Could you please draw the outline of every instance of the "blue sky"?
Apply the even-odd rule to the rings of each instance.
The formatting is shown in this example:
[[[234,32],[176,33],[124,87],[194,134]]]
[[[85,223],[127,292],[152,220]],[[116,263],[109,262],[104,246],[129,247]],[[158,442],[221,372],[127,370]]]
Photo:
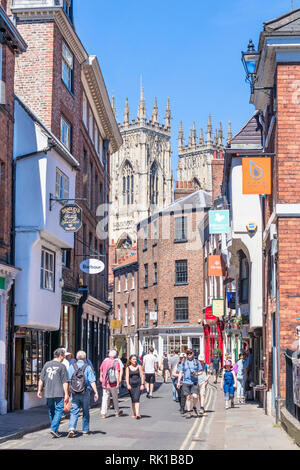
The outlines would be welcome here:
[[[167,98],[170,97],[172,116],[172,166],[175,175],[178,160],[177,143],[179,124],[183,120],[184,135],[187,142],[190,128],[195,120],[198,137],[202,126],[206,130],[208,114],[211,113],[213,128],[218,127],[221,120],[227,137],[228,121],[232,121],[233,133],[238,132],[255,110],[249,103],[249,86],[245,82],[245,75],[241,60],[241,51],[246,50],[249,39],[257,46],[259,35],[263,27],[263,23],[288,12],[291,8],[291,0],[206,0],[107,0],[75,0],[75,24],[77,32],[89,54],[94,54],[98,57],[110,97],[115,96],[118,122],[122,120],[127,95],[132,119],[136,117],[140,91],[140,78],[142,74],[147,110],[147,117],[151,117],[155,96],[157,96],[160,115],[159,120],[163,121]],[[300,8],[300,0],[294,0],[294,8]]]

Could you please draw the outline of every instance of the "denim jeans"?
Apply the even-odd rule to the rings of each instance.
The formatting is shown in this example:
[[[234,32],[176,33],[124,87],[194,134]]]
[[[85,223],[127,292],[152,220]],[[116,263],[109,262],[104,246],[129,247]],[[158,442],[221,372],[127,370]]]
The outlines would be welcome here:
[[[89,432],[89,428],[90,416],[89,412],[90,408],[90,391],[88,390],[82,394],[72,394],[71,399],[70,421],[69,422],[69,430],[76,430],[77,422],[78,422],[79,414],[81,409],[83,410],[82,425],[82,429],[83,433]]]
[[[178,379],[176,378],[172,378],[172,387],[173,399],[174,401],[178,400],[178,394],[176,386],[177,384]]]
[[[51,427],[51,431],[58,432],[59,427],[60,423],[64,410],[64,398],[49,398],[47,399],[47,403],[49,410],[49,414]]]
[[[246,376],[243,376],[243,378],[237,378],[237,398],[245,398],[245,392]]]

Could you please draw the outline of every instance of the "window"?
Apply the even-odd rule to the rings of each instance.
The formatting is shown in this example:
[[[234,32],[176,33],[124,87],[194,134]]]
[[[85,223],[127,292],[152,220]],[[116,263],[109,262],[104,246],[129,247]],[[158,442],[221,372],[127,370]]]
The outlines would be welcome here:
[[[121,277],[119,273],[118,278],[118,291],[116,292],[121,292]]]
[[[276,293],[276,271],[275,266],[276,268],[275,262],[275,258],[272,254],[271,256],[271,250],[269,253],[269,278],[270,294],[271,298],[274,298]]]
[[[248,303],[248,299],[249,279],[249,264],[247,260],[246,256],[243,251],[240,251],[239,254],[240,263],[239,286],[239,300],[241,304],[246,303]]]
[[[128,275],[126,272],[125,277],[125,291],[128,291]]]
[[[66,146],[69,151],[71,151],[71,129],[72,129],[71,125],[68,120],[64,117],[62,115],[61,120],[61,142]]]
[[[135,324],[135,303],[132,303],[131,314],[131,326],[134,326]]]
[[[145,317],[145,327],[148,328],[149,324],[149,314],[148,305],[148,301],[144,301],[144,305]]]
[[[132,276],[131,289],[134,290],[135,288],[135,272],[132,272]]]
[[[94,119],[93,114],[90,108],[89,110],[89,134],[92,141],[94,141]]]
[[[148,247],[148,227],[145,227],[144,232],[144,246],[143,250],[146,251]]]
[[[85,94],[83,94],[83,121],[86,127],[87,129],[88,127],[88,102]]]
[[[69,91],[73,91],[73,81],[74,61],[74,57],[70,50],[64,42],[62,44],[62,79],[64,83],[69,90]]]
[[[124,322],[124,326],[127,327],[128,325],[128,307],[126,303],[125,305],[125,313]]]
[[[72,0],[63,0],[63,9],[66,15],[71,22],[73,22],[73,9]]]
[[[26,329],[25,344],[25,392],[30,392],[37,391],[38,383],[41,371],[45,363],[50,359],[49,354],[49,333],[36,330],[32,330]]]
[[[66,268],[70,269],[71,265],[71,250],[69,249],[62,249],[62,266]]]
[[[58,169],[56,169],[56,193],[55,193],[57,198],[60,199],[68,200],[69,196],[69,178],[65,175]]]
[[[2,50],[3,52],[2,44],[0,44],[0,104],[4,104],[6,103],[5,84],[3,80],[2,67],[3,55]]]
[[[157,205],[158,203],[158,169],[157,164],[158,163],[154,162],[151,167],[150,174],[150,204],[153,205]]]
[[[145,271],[145,286],[143,287],[147,288],[148,286],[148,264],[146,264],[144,265]]]
[[[158,222],[156,221],[154,221],[153,228],[153,245],[156,245],[158,241]]]
[[[176,284],[187,284],[188,280],[188,264],[187,260],[180,260],[175,262],[176,272]]]
[[[41,288],[47,290],[54,292],[55,288],[55,253],[43,248],[42,247],[41,258]]]
[[[187,217],[179,217],[175,218],[175,242],[186,241],[187,241]]]
[[[154,311],[157,313],[155,323],[159,322],[158,321],[158,303],[157,299],[154,299]]]
[[[95,123],[95,144],[94,142],[96,152],[99,153],[99,133],[97,125]]]
[[[132,205],[134,202],[134,178],[133,169],[130,163],[127,161],[123,169],[122,176],[123,174],[123,205]]]
[[[175,298],[175,321],[188,321],[188,298],[186,297],[182,298]]]
[[[118,320],[121,320],[121,308],[119,304],[118,307]]]
[[[94,164],[90,163],[89,172],[89,206],[91,210],[93,207],[93,165]]]
[[[157,284],[158,282],[158,267],[157,263],[154,263],[154,284]]]

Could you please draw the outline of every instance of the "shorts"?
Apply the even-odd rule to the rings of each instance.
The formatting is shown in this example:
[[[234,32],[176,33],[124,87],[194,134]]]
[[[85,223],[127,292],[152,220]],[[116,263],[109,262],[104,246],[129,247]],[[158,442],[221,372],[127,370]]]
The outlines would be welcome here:
[[[220,370],[218,369],[213,369],[213,373],[214,375],[218,375]]]
[[[154,384],[155,382],[155,373],[149,374],[146,373],[145,376],[145,382],[149,384]]]
[[[189,384],[183,383],[182,386],[182,392],[184,395],[185,396],[194,394],[199,395],[199,393],[198,384]]]

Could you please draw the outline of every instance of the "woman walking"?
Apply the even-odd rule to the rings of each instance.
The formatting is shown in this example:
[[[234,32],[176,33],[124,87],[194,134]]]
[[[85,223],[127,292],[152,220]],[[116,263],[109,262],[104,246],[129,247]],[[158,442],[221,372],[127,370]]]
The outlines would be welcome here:
[[[236,374],[237,382],[237,402],[240,403],[245,403],[245,389],[247,373],[246,374],[247,363],[244,352],[239,355],[239,360],[235,366],[234,370]]]
[[[169,363],[167,353],[164,353],[161,365],[161,369],[163,373],[163,377],[164,383],[167,383],[168,377],[169,367]]]
[[[183,392],[182,391],[182,385],[183,377],[182,377],[181,381],[181,385],[178,389],[177,387],[178,398],[180,406],[180,412],[183,416],[185,414],[185,410],[186,398]],[[179,357],[179,361],[175,367],[173,371],[173,373],[172,377],[178,379],[179,373],[179,367],[186,359],[186,355],[185,353],[181,353]]]
[[[200,415],[203,415],[205,412],[205,403],[207,388],[209,380],[209,371],[208,364],[205,363],[203,355],[199,355],[198,360],[200,361],[202,368],[202,373],[198,377],[199,394],[200,404]]]
[[[237,387],[236,375],[232,369],[232,365],[231,361],[226,361],[225,366],[223,370],[221,382],[221,389],[223,389],[224,393],[225,403],[225,407],[227,410],[230,406],[229,403],[231,399],[231,406],[233,409],[234,405],[234,392]]]
[[[136,355],[131,355],[127,364],[125,375],[126,383],[132,402],[132,406],[133,414],[132,418],[141,419],[140,410],[140,398],[141,394],[144,389],[145,385],[145,378],[143,368],[142,366],[138,364],[138,359]]]

